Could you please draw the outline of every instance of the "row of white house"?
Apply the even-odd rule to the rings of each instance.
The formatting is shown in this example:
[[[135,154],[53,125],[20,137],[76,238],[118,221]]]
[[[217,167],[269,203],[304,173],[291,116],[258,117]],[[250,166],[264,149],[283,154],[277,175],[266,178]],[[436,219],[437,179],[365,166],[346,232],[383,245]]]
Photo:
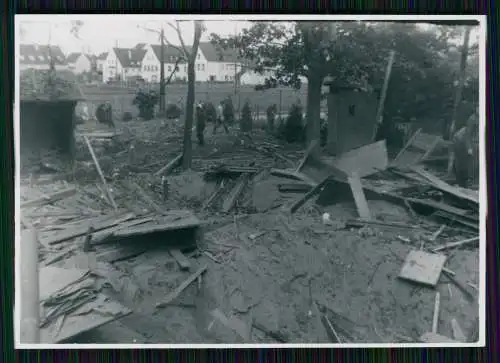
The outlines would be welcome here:
[[[66,69],[78,74],[95,71],[102,75],[102,82],[117,80],[125,80],[133,78],[141,78],[148,82],[158,82],[160,78],[160,59],[164,59],[164,71],[167,78],[173,73],[172,80],[187,81],[187,65],[177,47],[164,46],[164,53],[161,57],[161,45],[139,43],[133,48],[113,48],[109,51],[96,56],[79,53],[72,53],[66,56],[58,46],[42,46],[30,44],[20,44],[19,66],[21,70],[29,68],[41,69],[47,67],[51,58],[59,69]],[[235,78],[239,78],[241,84],[258,84],[263,83],[265,77],[248,69],[234,50],[219,51],[209,42],[201,42],[197,54],[195,66],[196,80],[200,82],[234,82]],[[177,70],[173,71],[177,63]]]
[[[160,45],[141,43],[130,49],[122,48],[114,48],[110,51],[99,56],[97,60],[97,68],[102,71],[103,81],[118,79],[125,79],[139,76],[148,82],[158,82],[160,78],[160,69],[161,59],[163,59],[165,77],[169,77],[173,72],[172,80],[187,80],[187,64],[178,47],[164,46],[164,52],[162,57]],[[250,83],[258,84],[264,78],[245,68],[245,63],[240,60],[237,53],[233,50],[219,51],[209,42],[200,42],[195,64],[196,80],[200,82],[234,82],[235,78],[240,77],[241,84]],[[190,52],[191,48],[186,50]]]

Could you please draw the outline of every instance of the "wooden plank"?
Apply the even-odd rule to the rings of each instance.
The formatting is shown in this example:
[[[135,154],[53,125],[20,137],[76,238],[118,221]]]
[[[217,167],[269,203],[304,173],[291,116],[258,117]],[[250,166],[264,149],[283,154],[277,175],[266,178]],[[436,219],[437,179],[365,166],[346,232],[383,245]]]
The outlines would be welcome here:
[[[169,250],[170,255],[174,258],[179,265],[182,271],[183,270],[188,270],[191,268],[191,264],[188,258],[178,249],[173,249]]]
[[[20,311],[21,315],[20,330],[20,337],[21,343],[32,344],[39,343],[40,337],[39,325],[40,321],[39,311],[40,289],[39,281],[40,279],[38,258],[39,260],[39,249],[37,231],[34,229],[22,231],[20,247],[21,256],[20,261],[20,268],[21,276],[17,276],[20,280],[21,292]]]
[[[467,239],[455,242],[448,243],[441,246],[433,249],[433,252],[438,252],[443,250],[460,246],[467,244],[470,244],[478,242],[480,238],[479,237],[475,237],[473,238]]]
[[[393,166],[397,166],[398,164],[398,162],[402,156],[406,151],[409,148],[420,133],[422,129],[420,128],[419,128],[408,141],[405,145],[396,156],[390,165]]]
[[[434,309],[432,325],[432,332],[436,334],[437,334],[439,320],[440,304],[440,293],[438,292],[436,292],[435,299]]]
[[[311,190],[311,185],[306,183],[288,183],[284,184],[279,184],[277,189],[281,192],[292,192],[303,193],[307,192]]]
[[[111,204],[115,210],[117,210],[117,206],[107,184],[106,180],[103,173],[97,158],[88,138],[84,135],[84,139],[86,143],[93,160],[94,164],[95,165],[101,180],[103,184]]]
[[[383,85],[380,97],[376,115],[375,126],[373,130],[372,136],[372,140],[375,140],[378,128],[382,124],[383,120],[383,113],[387,91],[394,61],[395,55],[395,51],[391,50],[390,52]]]
[[[82,333],[99,327],[116,320],[131,313],[131,311],[117,302],[112,300],[102,294],[98,294],[97,299],[80,307],[70,314],[65,316],[61,328],[59,332],[55,331],[54,324],[50,324],[40,330],[41,336],[40,342],[45,344],[67,342],[72,338]],[[99,313],[104,307],[106,314]],[[89,311],[93,307],[96,311]]]
[[[53,203],[59,200],[72,196],[76,194],[76,188],[69,188],[62,191],[57,192],[49,195],[45,195],[39,198],[33,200],[21,202],[20,208],[25,208],[41,206],[45,204]]]
[[[372,220],[371,215],[366,198],[365,197],[362,185],[358,175],[354,173],[348,178],[348,182],[350,186],[352,193],[357,209],[359,216],[363,219],[368,220]]]
[[[207,266],[205,265],[199,269],[194,273],[190,276],[173,291],[167,295],[167,296],[163,301],[156,304],[156,308],[162,308],[166,306],[171,302],[194,281],[207,270]]]
[[[83,224],[72,229],[65,230],[61,233],[50,235],[44,238],[41,238],[41,243],[45,245],[53,245],[61,243],[74,238],[82,236],[86,234],[90,225],[92,225],[95,231],[99,231],[111,227],[128,220],[134,218],[134,214],[128,214],[119,219],[114,218],[102,221],[97,219],[88,223]]]
[[[169,173],[176,167],[181,163],[183,155],[184,154],[180,153],[173,159],[167,164],[156,172],[155,173],[154,175],[157,176],[167,175]]]
[[[312,140],[307,148],[304,155],[300,162],[295,170],[296,172],[300,172],[300,171],[304,165],[307,161],[312,152],[318,145],[318,140]]]
[[[479,204],[479,198],[471,194],[464,193],[459,189],[450,185],[432,174],[421,167],[417,166],[413,166],[411,169],[420,176],[427,180],[431,185],[440,190],[447,193],[455,196],[461,199],[463,199]]]
[[[309,200],[321,192],[324,187],[328,183],[329,179],[329,176],[322,181],[314,187],[310,191],[295,202],[292,205],[289,210],[292,214],[294,213]]]
[[[259,330],[263,332],[270,337],[277,341],[281,343],[287,343],[288,339],[285,335],[278,331],[273,331],[267,328],[263,325],[255,321],[253,323],[252,321],[252,326]]]
[[[328,335],[332,341],[332,342],[337,343],[342,343],[342,341],[340,337],[334,328],[332,323],[330,321],[326,315],[321,315],[321,319],[326,330]]]
[[[448,213],[455,214],[453,215],[465,216],[469,213],[467,210],[454,207],[444,203],[437,202],[433,200],[426,199],[406,198],[407,201],[414,204],[418,204],[428,206],[433,208],[436,209],[442,210]]]
[[[386,144],[385,140],[381,140],[381,141],[358,148],[344,153],[332,161],[333,166],[344,172],[345,174],[350,175],[355,172],[362,178],[386,169],[389,163],[388,158]]]
[[[224,213],[228,213],[234,206],[235,203],[243,191],[245,187],[249,180],[249,174],[246,173],[242,175],[237,183],[231,191],[226,199],[225,199],[223,203],[222,210]]]
[[[428,285],[435,286],[438,281],[447,258],[447,256],[439,254],[433,254],[422,251],[410,251],[401,270],[399,277],[408,280]]]
[[[191,216],[184,217],[179,220],[175,221],[167,221],[162,224],[152,224],[133,226],[113,232],[113,238],[122,238],[139,236],[153,233],[164,232],[175,230],[195,228],[199,227],[201,223],[196,217],[191,215]]]
[[[146,218],[142,218],[133,220],[125,223],[121,223],[115,227],[107,228],[99,232],[93,234],[91,242],[91,245],[97,245],[109,242],[110,237],[112,237],[113,233],[123,229],[153,221],[154,218],[148,217]]]
[[[293,170],[277,169],[271,169],[270,173],[275,176],[293,179],[305,182],[306,183],[312,185],[310,186],[315,186],[316,184],[313,180],[306,175],[302,173],[297,172]]]

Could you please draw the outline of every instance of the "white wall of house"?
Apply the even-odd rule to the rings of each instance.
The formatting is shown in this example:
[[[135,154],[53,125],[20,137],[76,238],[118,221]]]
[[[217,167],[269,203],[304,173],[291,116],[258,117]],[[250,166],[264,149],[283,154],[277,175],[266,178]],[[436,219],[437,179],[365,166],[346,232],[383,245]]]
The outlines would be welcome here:
[[[109,81],[108,80],[108,79],[116,77],[117,74],[122,74],[122,69],[121,65],[116,56],[115,52],[112,49],[108,54],[108,55],[103,65],[103,82]]]
[[[242,75],[240,79],[240,84],[243,85],[253,85],[264,84],[266,78],[267,78],[273,75],[273,72],[271,71],[264,72],[263,74],[260,74],[252,70],[248,70],[243,74]],[[307,82],[307,78],[302,76],[300,77],[302,84],[306,84]]]
[[[122,68],[121,78],[122,80],[126,80],[131,77],[135,77],[140,76],[142,77],[142,72],[141,67],[125,67],[127,68]]]
[[[151,46],[148,45],[145,49],[148,49],[142,62],[141,76],[143,77],[146,82],[153,82],[155,83],[159,81],[160,77],[160,63],[157,58]]]
[[[91,71],[91,62],[89,58],[85,55],[81,54],[74,63],[69,64],[69,69],[75,73],[78,74]]]

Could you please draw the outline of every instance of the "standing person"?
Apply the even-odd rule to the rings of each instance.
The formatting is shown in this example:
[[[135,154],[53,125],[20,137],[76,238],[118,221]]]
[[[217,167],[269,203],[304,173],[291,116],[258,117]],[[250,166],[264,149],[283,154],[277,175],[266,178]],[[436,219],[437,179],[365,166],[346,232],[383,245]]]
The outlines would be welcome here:
[[[222,124],[222,125],[224,128],[226,133],[228,134],[229,132],[228,128],[225,122],[224,115],[224,101],[221,101],[217,107],[216,112],[217,110],[217,113],[216,120],[214,125],[213,134],[215,134],[218,127]]]
[[[473,142],[474,134],[478,131],[476,129],[478,125],[478,114],[476,110],[468,119],[466,125],[458,130],[454,135],[452,140],[454,156],[454,170],[457,183],[462,187],[467,188],[469,179],[471,174],[474,163],[474,158],[476,153],[473,152]]]
[[[200,101],[196,106],[196,132],[198,140],[199,145],[202,146],[204,145],[204,132],[206,123],[205,116],[206,118],[204,104]]]

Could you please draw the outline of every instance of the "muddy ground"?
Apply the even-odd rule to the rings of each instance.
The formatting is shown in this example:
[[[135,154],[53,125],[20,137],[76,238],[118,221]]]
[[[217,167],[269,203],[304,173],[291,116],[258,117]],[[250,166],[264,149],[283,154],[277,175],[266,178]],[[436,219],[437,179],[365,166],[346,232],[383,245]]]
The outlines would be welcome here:
[[[441,292],[441,308],[438,333],[451,337],[451,319],[456,318],[466,335],[473,330],[478,314],[478,303],[468,301],[460,290],[443,275],[435,289],[414,284],[397,278],[409,250],[423,248],[421,235],[435,232],[441,225],[428,222],[417,232],[404,228],[383,227],[354,229],[345,227],[345,221],[358,217],[354,202],[348,200],[331,206],[320,206],[310,202],[292,216],[284,212],[284,207],[302,194],[279,193],[277,184],[289,181],[262,173],[249,184],[235,211],[224,215],[217,204],[203,211],[203,204],[216,188],[216,183],[203,180],[201,172],[218,163],[264,167],[291,167],[283,158],[248,158],[249,139],[221,131],[213,137],[209,126],[206,147],[194,146],[193,173],[174,172],[169,178],[171,194],[164,203],[160,197],[158,177],[151,175],[180,151],[180,131],[174,122],[155,121],[118,123],[114,145],[96,149],[107,175],[116,174],[112,185],[118,205],[141,210],[136,198],[120,190],[124,181],[133,180],[145,188],[157,204],[167,209],[184,208],[192,210],[200,220],[214,222],[205,226],[196,251],[188,254],[192,267],[190,272],[183,272],[166,249],[158,246],[135,258],[111,264],[95,261],[81,251],[57,265],[71,268],[84,261],[94,261],[91,266],[100,276],[103,290],[134,311],[130,316],[77,337],[74,343],[206,343],[277,342],[256,326],[278,333],[289,343],[331,342],[318,316],[318,311],[326,313],[344,342],[365,343],[417,342],[420,335],[431,330],[435,292]],[[477,249],[445,250],[449,257],[446,267],[454,272],[458,280],[479,285],[479,258]],[[417,223],[407,210],[387,202],[369,200],[369,207],[374,217],[378,220]],[[201,290],[195,281],[167,308],[156,309],[155,305],[200,266],[209,267],[202,279]],[[221,324],[215,323],[209,312],[216,308],[241,325],[249,338],[245,340]],[[98,181],[97,175],[90,166],[74,183],[83,189]],[[288,146],[278,151],[294,163],[300,159],[300,147]],[[449,233],[434,242],[426,242],[424,248],[467,237]],[[91,162],[80,139],[79,148],[80,165]],[[79,127],[79,132],[93,132],[103,128],[91,122]],[[259,133],[253,136],[255,144],[274,141]],[[324,223],[321,216],[325,212],[330,213],[330,222]],[[133,161],[127,151],[133,143],[135,151]]]

